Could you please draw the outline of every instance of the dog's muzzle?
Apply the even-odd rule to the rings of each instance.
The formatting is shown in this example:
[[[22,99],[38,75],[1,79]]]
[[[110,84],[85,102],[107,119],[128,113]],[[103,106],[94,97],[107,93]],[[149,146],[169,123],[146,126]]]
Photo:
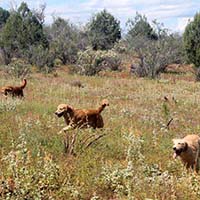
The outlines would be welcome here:
[[[61,112],[62,113],[55,112],[55,115],[58,115],[56,116],[60,117],[64,114]]]
[[[177,156],[181,156],[180,155],[183,151],[183,149],[178,149],[175,147],[173,147],[174,153],[173,157],[176,158]]]
[[[175,152],[178,156],[179,155],[182,153],[182,149],[178,149],[178,151],[176,148]]]

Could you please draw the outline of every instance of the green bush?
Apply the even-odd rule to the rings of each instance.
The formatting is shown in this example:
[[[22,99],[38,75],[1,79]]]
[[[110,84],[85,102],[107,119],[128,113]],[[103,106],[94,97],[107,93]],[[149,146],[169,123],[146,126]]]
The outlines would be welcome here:
[[[44,46],[38,45],[40,46],[33,46],[30,54],[29,55],[29,61],[32,65],[36,65],[39,69],[41,71],[47,72],[47,73],[52,71],[54,67],[55,56],[53,52],[50,52],[50,50],[43,47]]]
[[[112,50],[106,51],[100,51],[102,50],[95,51],[91,49],[87,49],[86,51],[82,51],[78,53],[78,63],[77,61],[78,67],[78,72],[83,75],[90,75],[88,76],[94,75],[103,70],[120,70],[120,68],[121,60],[119,56],[116,52]]]
[[[121,39],[121,33],[120,22],[116,19],[109,13],[105,10],[104,10],[94,15],[90,22],[88,27],[89,29],[88,31],[89,41],[94,51],[95,50],[107,50],[112,48],[117,41]]]
[[[168,65],[172,63],[182,63],[184,59],[183,57],[182,44],[182,38],[177,34],[172,34],[161,24],[155,21],[152,21],[154,27],[153,32],[157,35],[156,39],[149,38],[145,35],[139,34],[134,35],[134,37],[131,35],[127,35],[130,36],[126,38],[127,45],[129,50],[134,52],[137,55],[139,62],[135,63],[131,66],[131,72],[135,74],[140,77],[157,78],[161,73],[165,71]]]
[[[10,61],[10,59],[15,57],[20,58],[26,56],[27,52],[29,52],[31,46],[36,46],[40,45],[47,49],[49,45],[45,33],[44,35],[43,26],[43,22],[42,18],[37,16],[44,14],[39,11],[29,9],[29,8],[27,4],[28,3],[22,2],[18,8],[14,9],[10,12],[10,15],[1,31],[0,44],[0,46],[4,51],[7,62],[8,64]]]
[[[199,38],[200,32],[200,13],[198,13],[194,16],[194,20],[189,23],[186,27],[183,37],[184,41],[184,47],[188,61],[191,63],[193,63],[196,68],[199,68],[200,66],[200,36]],[[200,74],[198,69],[197,72],[197,80],[200,80]]]
[[[67,64],[74,64],[77,59],[78,48],[79,40],[79,32],[78,28],[69,21],[63,19],[59,17],[57,18],[55,18],[53,24],[47,29],[47,33],[50,39],[49,38],[51,48],[55,53],[56,58],[60,59],[64,65]]]
[[[19,78],[25,77],[26,76],[30,73],[31,69],[31,65],[26,62],[25,60],[19,59],[13,58],[15,59],[12,59],[11,63],[7,65],[3,66],[3,68],[8,75],[11,76]]]

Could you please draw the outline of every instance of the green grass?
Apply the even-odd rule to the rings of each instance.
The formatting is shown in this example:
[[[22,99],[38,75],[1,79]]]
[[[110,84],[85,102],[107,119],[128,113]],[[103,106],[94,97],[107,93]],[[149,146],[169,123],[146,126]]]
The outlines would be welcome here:
[[[200,84],[192,81],[184,80],[184,75],[169,74],[158,80],[141,79],[133,77],[115,77],[118,75],[107,77],[88,77],[69,75],[58,70],[58,78],[52,75],[32,74],[25,89],[25,99],[21,101],[10,99],[6,100],[2,97],[0,103],[0,178],[6,182],[11,177],[16,183],[15,194],[9,193],[9,199],[16,199],[16,196],[43,199],[95,199],[110,199],[143,199],[147,198],[154,199],[185,199],[196,200],[200,198],[199,191],[200,187],[199,176],[195,177],[191,174],[186,172],[180,161],[173,161],[172,156],[172,138],[185,136],[186,134],[199,133],[200,99]],[[64,153],[63,136],[56,134],[65,126],[63,118],[57,118],[54,113],[58,104],[66,103],[78,108],[96,108],[104,97],[108,99],[111,105],[102,112],[105,124],[103,131],[83,130],[77,130],[78,137],[75,147],[76,156],[68,156]],[[92,134],[102,134],[107,134],[87,149],[81,148],[81,141]],[[18,151],[23,153],[14,161],[10,160],[5,161],[6,156]],[[13,83],[17,84],[20,80],[9,80],[1,77],[0,85]],[[72,87],[69,82],[79,80],[83,83],[84,88]],[[27,149],[30,161],[22,162],[24,158],[23,149]],[[164,128],[171,117],[174,117],[169,129]],[[16,165],[14,169],[18,172],[19,178],[13,174],[13,161]],[[23,166],[27,166],[26,177],[22,172]],[[32,181],[32,173],[36,178],[39,182]],[[169,102],[164,102],[164,96],[168,96]],[[21,136],[25,142],[25,146],[21,147],[22,141]],[[47,166],[38,164],[42,162],[47,162]],[[1,198],[5,198],[5,194],[2,194],[0,189]],[[54,174],[58,166],[59,174]],[[22,189],[28,193],[22,195]],[[172,100],[172,96],[176,99],[176,103]],[[41,170],[35,169],[40,165]],[[41,189],[38,185],[42,186],[46,189]],[[127,135],[135,137],[130,139]]]

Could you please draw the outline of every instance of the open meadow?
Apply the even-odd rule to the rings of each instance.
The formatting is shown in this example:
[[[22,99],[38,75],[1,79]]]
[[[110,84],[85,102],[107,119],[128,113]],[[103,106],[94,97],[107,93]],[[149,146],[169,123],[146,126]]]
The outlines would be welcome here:
[[[58,69],[56,74],[45,74],[34,73],[27,77],[27,86],[24,90],[25,100],[0,97],[0,174],[1,182],[0,193],[1,199],[55,199],[76,200],[80,199],[87,200],[120,200],[133,199],[142,200],[146,199],[159,200],[196,200],[200,198],[200,176],[186,171],[179,159],[173,161],[172,138],[182,137],[188,134],[200,134],[200,83],[194,81],[193,73],[174,73],[162,74],[160,78],[154,80],[139,78],[118,72],[91,77],[67,74],[64,69]],[[75,155],[65,155],[64,150],[63,140],[64,135],[58,133],[65,125],[64,118],[56,118],[55,112],[58,104],[66,103],[77,108],[97,108],[102,99],[108,99],[110,104],[102,113],[105,125],[103,130],[82,129],[69,131],[77,134],[74,150]],[[2,73],[0,80],[0,86],[12,84],[18,85],[21,79],[11,79]],[[103,137],[87,146],[91,135],[105,134]],[[76,87],[75,81],[79,81],[84,87]],[[171,124],[167,125],[172,118]]]
[[[200,194],[200,36],[200,0],[186,1],[132,1],[64,0],[52,1],[1,0],[0,5],[0,200],[188,200],[200,200]]]

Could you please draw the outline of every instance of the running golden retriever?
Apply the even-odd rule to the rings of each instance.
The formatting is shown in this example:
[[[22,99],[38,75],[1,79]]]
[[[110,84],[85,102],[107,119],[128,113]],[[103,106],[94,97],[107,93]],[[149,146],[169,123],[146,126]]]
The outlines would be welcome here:
[[[91,127],[95,129],[98,128],[103,128],[104,124],[103,119],[101,115],[101,113],[107,105],[108,107],[109,105],[108,100],[104,99],[98,109],[76,109],[66,104],[62,104],[58,105],[57,109],[55,113],[58,117],[64,117],[65,121],[68,126],[63,129],[63,131],[66,131],[72,128],[87,128]]]

